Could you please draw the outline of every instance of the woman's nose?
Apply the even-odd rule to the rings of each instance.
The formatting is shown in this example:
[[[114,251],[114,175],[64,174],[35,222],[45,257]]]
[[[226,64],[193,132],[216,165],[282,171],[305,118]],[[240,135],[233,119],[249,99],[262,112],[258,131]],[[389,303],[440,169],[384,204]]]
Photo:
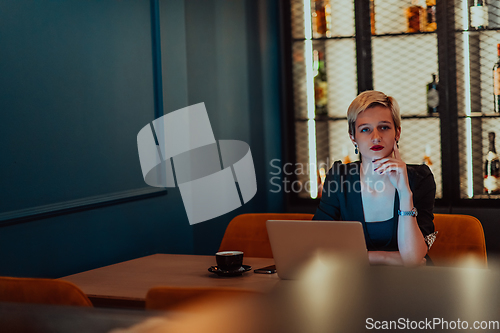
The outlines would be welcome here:
[[[374,130],[372,133],[372,141],[375,142],[379,142],[381,139],[381,137],[377,130]]]

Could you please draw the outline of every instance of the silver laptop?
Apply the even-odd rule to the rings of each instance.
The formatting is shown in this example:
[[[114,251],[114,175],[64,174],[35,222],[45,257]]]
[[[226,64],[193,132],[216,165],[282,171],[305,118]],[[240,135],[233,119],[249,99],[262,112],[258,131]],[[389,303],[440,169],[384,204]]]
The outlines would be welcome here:
[[[269,238],[278,276],[282,279],[296,279],[302,267],[319,254],[327,256],[332,255],[336,257],[364,265],[369,265],[368,257],[362,224],[354,221],[315,221],[293,220],[268,220],[266,224]]]

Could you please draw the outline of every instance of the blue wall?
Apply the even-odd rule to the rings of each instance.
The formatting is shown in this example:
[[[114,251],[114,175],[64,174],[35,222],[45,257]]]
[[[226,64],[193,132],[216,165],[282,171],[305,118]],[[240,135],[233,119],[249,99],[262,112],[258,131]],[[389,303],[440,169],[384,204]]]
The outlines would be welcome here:
[[[0,223],[0,275],[50,277],[58,277],[154,253],[186,253],[211,254],[217,250],[224,231],[231,218],[243,212],[283,211],[283,197],[268,192],[269,160],[281,157],[279,23],[277,1],[194,0],[136,1],[131,0],[19,1],[0,0],[0,72],[0,117],[3,158],[0,164],[0,214],[118,192],[131,191],[145,187],[137,155],[136,136],[139,130],[157,116],[196,103],[205,102],[216,139],[244,140],[250,144],[256,169],[258,185],[257,195],[246,205],[221,217],[192,226],[188,222],[178,188],[169,189],[166,195],[40,218],[35,218],[15,224]]]

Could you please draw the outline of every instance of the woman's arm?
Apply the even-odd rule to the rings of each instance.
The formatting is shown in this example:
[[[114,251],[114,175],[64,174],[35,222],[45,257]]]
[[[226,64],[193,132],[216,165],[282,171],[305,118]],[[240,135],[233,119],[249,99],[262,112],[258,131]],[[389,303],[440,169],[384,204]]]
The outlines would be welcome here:
[[[369,264],[374,265],[403,265],[403,262],[400,253],[397,251],[368,251]]]
[[[399,251],[369,251],[368,253],[369,261],[371,265],[392,265],[401,266],[404,264]],[[427,259],[423,258],[420,263],[420,265],[425,265]]]
[[[410,216],[398,216],[398,224],[397,237],[400,257],[404,266],[415,266],[420,264],[427,253],[427,246],[421,231],[417,222],[417,218]],[[377,169],[381,174],[386,174],[393,185],[397,190],[399,195],[399,210],[404,211],[411,211],[415,206],[413,200],[413,194],[409,184],[406,164],[401,160],[398,148],[395,141],[394,146],[394,158],[387,158],[376,161]]]
[[[407,266],[414,266],[419,265],[427,253],[427,246],[421,231],[418,225],[416,217],[408,216],[399,216],[397,236],[398,236],[398,245],[400,254],[404,265]],[[400,193],[399,197],[400,201],[400,211],[410,211],[414,207],[412,191],[411,193],[410,189],[408,193]]]
[[[416,217],[406,216],[399,216],[397,236],[399,251],[368,251],[370,265],[401,265],[410,266],[423,265],[426,261],[424,257],[427,253],[427,246],[421,231],[418,225]],[[409,199],[400,194],[400,210],[405,211],[409,211],[414,207],[411,192],[410,190]]]

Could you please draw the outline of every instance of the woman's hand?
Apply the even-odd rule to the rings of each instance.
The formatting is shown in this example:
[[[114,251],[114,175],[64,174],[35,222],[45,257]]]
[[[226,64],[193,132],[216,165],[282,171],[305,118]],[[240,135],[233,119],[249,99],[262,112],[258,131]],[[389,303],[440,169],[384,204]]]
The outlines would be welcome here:
[[[394,141],[393,154],[393,158],[383,158],[373,161],[374,171],[382,175],[387,175],[392,185],[397,189],[400,194],[408,194],[410,191],[408,180],[406,164],[402,161],[396,141]]]

